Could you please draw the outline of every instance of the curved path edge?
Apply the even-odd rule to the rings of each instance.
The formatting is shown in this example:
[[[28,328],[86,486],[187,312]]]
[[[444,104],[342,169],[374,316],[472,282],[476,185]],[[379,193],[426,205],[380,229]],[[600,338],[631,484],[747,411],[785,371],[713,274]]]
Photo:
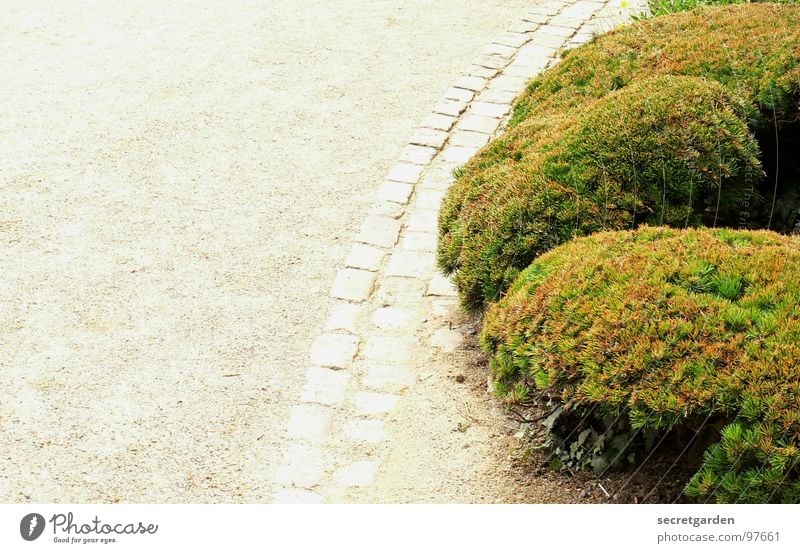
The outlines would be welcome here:
[[[370,487],[392,441],[387,420],[409,390],[427,377],[421,367],[427,350],[454,351],[464,336],[449,323],[458,307],[454,285],[436,271],[437,220],[440,202],[453,180],[452,172],[503,130],[513,102],[529,80],[558,61],[561,50],[588,42],[592,37],[627,22],[647,9],[645,0],[580,0],[573,2],[546,0],[488,45],[479,59],[458,77],[415,132],[378,189],[375,202],[335,279],[329,296],[336,300],[325,326],[312,345],[305,385],[290,414],[282,462],[273,475],[275,503],[316,503],[341,501],[349,489]],[[422,327],[441,325],[430,333]]]

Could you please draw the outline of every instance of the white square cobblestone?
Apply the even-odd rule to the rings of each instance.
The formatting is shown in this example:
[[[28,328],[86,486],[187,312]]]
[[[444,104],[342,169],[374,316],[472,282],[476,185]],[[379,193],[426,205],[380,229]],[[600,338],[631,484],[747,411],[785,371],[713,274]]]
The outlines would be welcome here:
[[[512,24],[509,28],[510,31],[518,33],[529,33],[535,30],[538,26],[538,24],[530,21],[521,20]]]
[[[375,296],[375,301],[381,304],[392,305],[411,305],[418,306],[425,292],[426,286],[426,282],[416,279],[411,279],[403,277],[384,277],[381,281]]]
[[[506,104],[489,103],[489,102],[476,101],[472,103],[470,109],[475,115],[479,115],[497,118],[502,118],[510,111],[510,105]]]
[[[489,142],[490,134],[473,131],[457,130],[459,131],[454,132],[451,138],[451,146],[464,146],[476,148],[480,148]]]
[[[516,77],[501,75],[492,82],[492,88],[495,89],[518,93],[525,89],[527,83],[527,79],[520,77]]]
[[[547,15],[536,13],[530,13],[522,18],[523,20],[532,23],[543,24],[547,23],[551,18]]]
[[[345,261],[346,267],[371,271],[377,271],[380,267],[386,253],[384,249],[361,243],[354,243]]]
[[[432,232],[407,232],[403,237],[401,245],[404,249],[418,251],[435,252],[437,247],[438,242],[437,235]]]
[[[511,59],[515,54],[517,50],[516,48],[495,43],[491,43],[483,50],[482,55],[493,55],[502,57],[506,59]]]
[[[377,460],[363,460],[357,461],[339,469],[335,474],[334,478],[338,484],[349,487],[365,487],[371,485],[374,479],[378,466]]]
[[[364,359],[368,362],[390,365],[393,364],[405,364],[410,363],[413,359],[413,347],[414,341],[409,338],[391,335],[376,334],[367,337],[364,349]]]
[[[290,444],[285,448],[282,463],[276,470],[274,479],[277,484],[295,486],[302,488],[312,488],[320,483],[325,474],[322,464],[322,452],[318,447],[300,444]]]
[[[363,381],[365,386],[372,389],[384,392],[392,392],[399,393],[411,387],[415,381],[415,374],[409,365],[389,365],[371,364],[366,369]]]
[[[421,173],[423,169],[422,165],[407,163],[398,163],[389,170],[387,180],[406,183],[416,183],[419,179]]]
[[[484,67],[500,70],[504,68],[508,63],[508,59],[504,57],[496,55],[484,55],[479,59],[478,64]]]
[[[405,213],[405,206],[394,202],[391,202],[380,200],[374,203],[370,211],[370,215],[376,215],[390,217],[394,219],[399,219]]]
[[[387,433],[384,421],[376,419],[356,419],[347,421],[343,426],[343,432],[346,437],[353,441],[374,444],[384,442],[387,437]]]
[[[464,76],[457,78],[453,85],[454,87],[474,91],[479,91],[484,87],[486,83],[486,79],[480,77],[472,76]]]
[[[314,443],[321,444],[325,442],[331,433],[333,421],[333,412],[330,408],[319,405],[309,404],[296,405],[291,410],[287,433],[289,437],[305,440]]]
[[[470,102],[474,96],[474,93],[475,92],[461,88],[451,87],[446,90],[444,97],[447,99],[456,100],[464,102]]]
[[[470,111],[467,115],[463,117],[458,126],[458,130],[463,130],[479,132],[492,135],[491,134],[496,131],[499,125],[499,120],[489,117],[474,114]],[[504,77],[498,77],[498,79],[502,79]]]
[[[433,256],[425,252],[397,249],[392,254],[386,267],[385,274],[389,276],[397,276],[419,278],[426,278],[428,274],[432,271],[434,264]]]
[[[550,20],[550,24],[576,29],[580,28],[582,24],[584,24],[585,20],[581,18],[577,18],[559,14],[559,15],[555,17]]]
[[[408,220],[407,231],[424,232],[437,232],[438,228],[438,210],[424,209],[415,209]]]
[[[440,274],[435,274],[431,281],[426,292],[426,295],[433,296],[440,296],[453,297],[457,296],[457,290],[450,278]]]
[[[357,415],[376,415],[388,413],[393,409],[399,400],[399,396],[394,394],[373,392],[358,392],[355,397],[355,410]]]
[[[555,25],[542,25],[537,31],[537,37],[539,33],[540,34],[553,35],[565,38],[572,36],[575,32],[575,29],[568,27],[559,26]]]
[[[481,93],[480,97],[480,101],[503,104],[510,104],[516,98],[516,93],[489,88]]]
[[[341,371],[329,368],[317,367],[311,367],[306,374],[306,382],[301,393],[301,400],[310,403],[316,403],[333,406],[341,404],[345,394],[349,377],[347,371]]]
[[[351,333],[356,333],[358,317],[362,306],[351,303],[339,303],[332,307],[329,318],[324,328],[326,331],[344,330]]]
[[[377,197],[382,200],[389,201],[401,204],[407,204],[410,197],[413,191],[413,184],[404,182],[387,181],[380,186],[377,192]]]
[[[358,302],[367,300],[370,296],[374,285],[376,276],[374,272],[358,269],[347,268],[338,270],[337,272],[331,292],[331,296],[335,298]]]
[[[447,139],[447,132],[423,127],[418,129],[415,132],[410,139],[410,143],[419,145],[428,146],[440,149]]]
[[[435,106],[433,112],[456,117],[462,113],[466,107],[467,103],[462,101],[445,99],[438,102]],[[430,161],[430,157],[426,162]]]
[[[360,242],[388,248],[394,246],[397,240],[401,225],[400,221],[389,217],[377,216],[368,216],[362,225],[361,231],[357,239]]]
[[[357,336],[340,334],[323,334],[316,339],[312,345],[311,350],[311,360],[313,364],[323,367],[330,367],[339,369],[348,368],[356,354],[358,349]]]
[[[487,80],[492,78],[497,74],[499,70],[485,67],[478,65],[471,65],[467,71],[468,75],[486,78]]]
[[[457,118],[452,116],[436,113],[432,113],[424,118],[420,124],[421,127],[448,132],[455,122],[456,122]]]
[[[386,330],[393,330],[406,329],[410,327],[414,320],[414,312],[410,309],[389,306],[378,308],[373,315],[372,320],[376,327]]]
[[[436,148],[425,146],[421,146],[413,144],[406,145],[401,153],[399,158],[401,161],[408,162],[420,165],[425,165],[431,161],[437,152]]]
[[[465,163],[471,159],[477,152],[479,148],[452,145],[447,147],[443,153],[444,160],[460,163]]]
[[[514,48],[518,48],[530,40],[530,36],[523,33],[511,32],[506,32],[495,38],[494,43]]]
[[[531,79],[539,74],[552,62],[552,58],[537,60],[526,60],[525,58],[521,58],[508,66],[504,72],[504,75],[515,77],[520,77],[526,79]],[[514,93],[507,93],[513,96],[515,96]]]
[[[445,194],[444,190],[437,190],[421,189],[418,193],[415,205],[427,209],[439,209]]]

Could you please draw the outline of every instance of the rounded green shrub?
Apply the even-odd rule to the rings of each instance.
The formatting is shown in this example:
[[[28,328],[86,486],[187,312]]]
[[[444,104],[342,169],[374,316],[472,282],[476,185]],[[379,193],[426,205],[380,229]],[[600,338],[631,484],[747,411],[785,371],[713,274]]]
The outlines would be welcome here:
[[[697,76],[716,81],[741,98],[747,106],[750,123],[755,127],[771,130],[775,121],[787,123],[798,119],[798,96],[800,92],[800,6],[769,3],[701,7],[696,10],[643,20],[602,35],[586,46],[568,51],[557,65],[531,82],[516,104],[511,122],[512,126],[530,118],[579,108],[586,101],[601,97],[641,79],[659,75]]]
[[[517,102],[509,129],[460,170],[440,212],[439,264],[446,273],[454,273],[464,306],[475,311],[500,298],[519,272],[538,255],[568,239],[600,230],[631,228],[643,223],[681,226],[702,225],[791,230],[800,208],[800,166],[791,152],[800,142],[800,6],[748,4],[712,7],[640,21],[597,38],[589,44],[568,52],[562,61],[533,81]]]
[[[550,120],[547,125],[521,124],[493,143],[484,155],[516,150],[520,155],[477,171],[481,158],[456,182],[444,201],[440,217],[439,263],[447,272],[454,272],[464,305],[476,309],[499,298],[521,269],[528,265],[536,256],[573,237],[605,229],[630,228],[644,222],[682,226],[702,223],[701,208],[714,207],[714,214],[736,211],[743,195],[761,175],[758,145],[748,131],[740,104],[718,83],[691,77],[659,77],[638,82],[591,103],[577,116]]]
[[[687,229],[643,226],[633,231],[603,232],[571,241],[539,257],[516,280],[506,297],[487,311],[481,342],[489,354],[497,391],[511,403],[557,402],[570,423],[552,442],[568,452],[583,452],[604,467],[626,459],[656,437],[687,432],[706,448],[696,473],[686,487],[687,495],[702,501],[757,503],[764,502],[800,502],[800,246],[800,239],[766,231]],[[625,433],[623,439],[613,439],[615,433]]]

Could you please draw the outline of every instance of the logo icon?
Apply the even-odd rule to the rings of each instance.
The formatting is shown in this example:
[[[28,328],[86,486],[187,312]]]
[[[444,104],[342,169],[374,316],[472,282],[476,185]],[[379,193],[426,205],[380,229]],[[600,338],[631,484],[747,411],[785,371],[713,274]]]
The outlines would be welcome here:
[[[20,523],[20,533],[22,538],[27,541],[33,541],[40,537],[45,528],[45,518],[40,514],[34,512],[23,517]]]

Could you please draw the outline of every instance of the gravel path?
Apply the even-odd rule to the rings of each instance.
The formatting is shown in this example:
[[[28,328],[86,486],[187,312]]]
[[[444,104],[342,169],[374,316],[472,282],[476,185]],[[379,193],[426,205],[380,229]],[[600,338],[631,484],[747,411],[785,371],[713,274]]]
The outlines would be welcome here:
[[[133,1],[64,3],[8,0],[0,24],[0,144],[3,154],[0,206],[0,502],[264,502],[272,497],[270,477],[279,461],[291,401],[299,394],[311,341],[325,321],[334,272],[371,204],[371,196],[417,123],[457,75],[489,41],[530,6],[530,0],[236,1],[217,3]]]

